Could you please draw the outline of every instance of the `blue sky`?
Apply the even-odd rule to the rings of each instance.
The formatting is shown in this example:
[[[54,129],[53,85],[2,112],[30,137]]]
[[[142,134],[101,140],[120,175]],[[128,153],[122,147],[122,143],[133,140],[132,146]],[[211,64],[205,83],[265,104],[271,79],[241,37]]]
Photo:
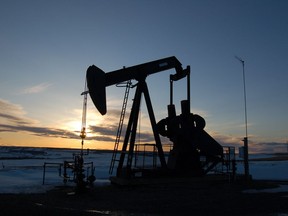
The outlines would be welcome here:
[[[201,114],[206,120],[206,131],[214,137],[220,144],[239,147],[245,134],[243,83],[242,76],[242,65],[233,57],[237,55],[245,61],[248,125],[248,134],[250,142],[250,150],[254,152],[266,152],[285,151],[288,138],[288,102],[287,97],[288,83],[288,2],[284,0],[203,0],[195,1],[191,0],[121,1],[88,0],[84,1],[66,0],[59,1],[31,0],[24,1],[16,0],[9,1],[3,0],[0,4],[0,105],[0,145],[12,145],[78,147],[80,142],[78,137],[81,124],[82,104],[83,99],[80,95],[84,88],[85,73],[88,66],[94,64],[106,72],[175,55],[184,66],[191,65],[191,112]],[[108,112],[106,116],[101,116],[89,100],[87,123],[94,130],[85,144],[91,148],[108,148],[112,147],[123,96],[125,90],[110,86],[107,90]],[[175,71],[168,71],[150,76],[147,80],[157,120],[167,116],[166,106],[169,102],[169,75]],[[176,86],[175,105],[180,108],[179,100],[185,99],[185,81],[180,81]],[[141,122],[143,141],[147,141],[151,138],[144,107]]]

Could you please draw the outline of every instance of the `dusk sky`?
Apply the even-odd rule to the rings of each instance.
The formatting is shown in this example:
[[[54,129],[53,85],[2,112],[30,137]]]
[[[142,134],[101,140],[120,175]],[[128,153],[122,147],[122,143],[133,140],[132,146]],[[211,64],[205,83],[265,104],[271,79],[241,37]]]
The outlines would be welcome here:
[[[284,0],[154,0],[124,1],[90,0],[79,1],[73,0],[1,0],[0,8],[0,146],[26,146],[79,148],[81,141],[79,135],[81,124],[83,96],[79,95],[84,89],[85,75],[88,67],[93,64],[107,72],[175,55],[184,67],[191,65],[191,112],[201,115],[206,121],[205,130],[222,145],[242,146],[245,135],[244,103],[242,66],[235,56],[242,58],[245,62],[249,148],[250,152],[287,152],[288,135],[288,1]],[[112,86],[107,88],[107,113],[104,117],[97,111],[89,97],[87,116],[88,136],[84,147],[96,149],[112,148],[116,133],[125,89]],[[157,122],[167,116],[167,104],[169,104],[169,74],[175,73],[174,69],[149,76],[147,80]],[[142,102],[140,132],[141,142],[150,142],[152,137],[144,104]],[[180,101],[186,98],[186,81],[175,82],[175,104],[177,108],[177,114],[180,114]],[[132,88],[129,100],[130,107],[135,89]]]

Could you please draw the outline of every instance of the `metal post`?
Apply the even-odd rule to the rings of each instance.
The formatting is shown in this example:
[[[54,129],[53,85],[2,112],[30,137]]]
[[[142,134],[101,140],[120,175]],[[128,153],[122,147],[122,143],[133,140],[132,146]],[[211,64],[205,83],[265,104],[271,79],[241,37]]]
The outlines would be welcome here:
[[[187,95],[188,105],[189,107],[188,108],[190,113],[191,100],[190,93],[190,66],[187,66]]]
[[[170,105],[174,104],[173,103],[173,80],[171,78],[171,74],[170,77]]]
[[[248,137],[247,120],[247,113],[246,96],[246,88],[245,77],[244,60],[236,56],[234,57],[241,62],[242,66],[243,80],[244,98],[244,102],[245,120],[245,135],[246,135],[243,140],[244,144],[244,167],[245,175],[246,179],[249,179],[249,160],[248,141]]]

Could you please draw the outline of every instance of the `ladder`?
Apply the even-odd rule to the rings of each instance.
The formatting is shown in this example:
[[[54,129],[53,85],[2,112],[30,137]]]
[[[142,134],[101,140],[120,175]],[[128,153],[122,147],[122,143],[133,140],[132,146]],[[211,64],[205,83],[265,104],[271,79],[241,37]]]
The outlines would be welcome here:
[[[125,91],[124,98],[122,106],[122,110],[121,111],[119,123],[114,146],[112,157],[109,170],[109,171],[110,176],[113,172],[114,166],[116,161],[120,161],[117,159],[116,159],[118,151],[118,149],[120,141],[122,129],[124,121],[127,104],[129,93],[132,84],[131,80],[130,80],[126,82],[126,85],[115,85],[118,87],[126,87]]]

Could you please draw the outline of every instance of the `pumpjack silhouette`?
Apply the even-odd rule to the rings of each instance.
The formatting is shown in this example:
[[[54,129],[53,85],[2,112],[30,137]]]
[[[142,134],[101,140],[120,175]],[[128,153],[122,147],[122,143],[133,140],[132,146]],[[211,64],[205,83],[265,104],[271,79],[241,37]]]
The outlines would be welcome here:
[[[102,115],[105,115],[107,111],[106,100],[106,87],[131,80],[137,80],[135,93],[128,123],[119,159],[116,176],[120,178],[133,178],[138,170],[134,170],[132,165],[137,127],[142,94],[144,95],[147,108],[157,150],[160,166],[153,170],[141,170],[141,176],[157,176],[161,175],[172,176],[202,176],[206,174],[218,164],[223,158],[223,147],[204,130],[206,124],[204,118],[196,114],[190,113],[190,65],[183,69],[181,64],[177,58],[174,56],[158,60],[113,71],[106,73],[102,70],[94,65],[90,66],[87,70],[86,77],[89,94],[95,106]],[[175,68],[176,74],[170,74],[170,103],[168,106],[168,116],[157,123],[155,117],[146,81],[146,77],[153,74]],[[173,82],[177,81],[186,77],[187,79],[187,98],[181,102],[181,114],[177,115],[175,107],[173,103]],[[160,135],[169,138],[173,145],[166,161],[161,142]],[[117,160],[112,157],[113,164]]]

